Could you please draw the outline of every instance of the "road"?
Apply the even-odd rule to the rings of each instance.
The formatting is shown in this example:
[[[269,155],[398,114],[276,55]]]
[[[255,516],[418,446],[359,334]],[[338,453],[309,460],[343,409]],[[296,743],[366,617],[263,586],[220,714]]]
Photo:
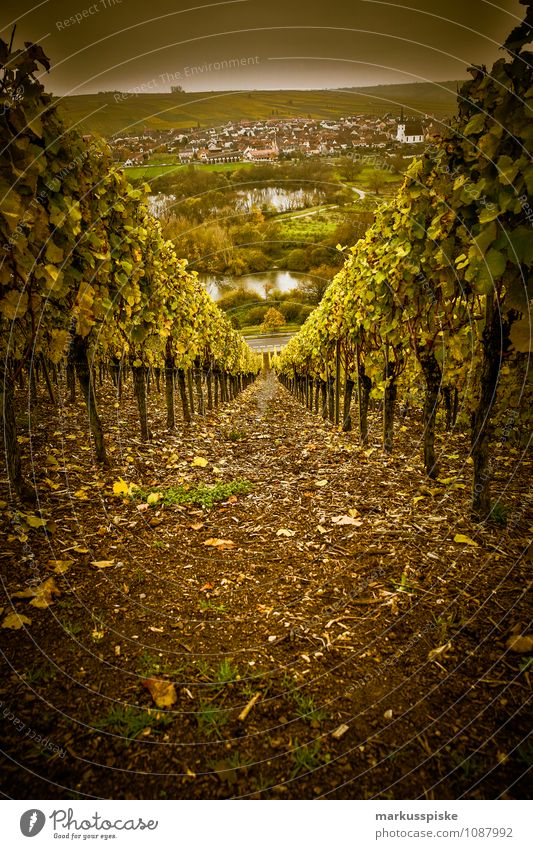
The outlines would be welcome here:
[[[266,334],[258,336],[248,336],[244,337],[249,346],[256,352],[270,351],[269,352],[282,348],[296,332],[285,332],[283,333],[278,333]]]
[[[308,212],[298,213],[289,216],[285,216],[282,220],[290,220],[308,217],[327,210],[334,209],[338,208],[338,204],[329,204]],[[351,187],[353,192],[357,194],[360,199],[364,199],[366,196],[366,192],[363,190],[355,187]]]

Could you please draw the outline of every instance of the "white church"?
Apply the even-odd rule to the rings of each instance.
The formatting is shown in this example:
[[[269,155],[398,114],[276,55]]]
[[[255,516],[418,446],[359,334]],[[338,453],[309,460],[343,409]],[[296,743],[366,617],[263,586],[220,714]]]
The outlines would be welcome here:
[[[403,106],[401,110],[401,115],[398,123],[396,135],[396,141],[407,144],[414,144],[423,142],[425,137],[424,129],[422,123],[416,119],[405,120]]]

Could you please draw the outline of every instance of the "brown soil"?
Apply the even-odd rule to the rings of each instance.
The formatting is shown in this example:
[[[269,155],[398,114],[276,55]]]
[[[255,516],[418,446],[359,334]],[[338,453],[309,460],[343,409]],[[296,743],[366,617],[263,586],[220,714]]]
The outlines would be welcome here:
[[[378,414],[372,422],[373,443],[364,451],[354,434],[342,434],[301,407],[271,376],[255,384],[229,405],[170,434],[164,431],[163,395],[150,395],[151,425],[156,438],[146,447],[139,442],[130,386],[119,410],[110,387],[99,388],[113,469],[102,471],[93,465],[84,411],[79,405],[55,410],[43,399],[32,419],[31,441],[22,442],[27,463],[32,459],[42,517],[53,519],[46,530],[25,528],[8,502],[2,511],[7,541],[0,553],[4,590],[3,617],[14,609],[32,620],[21,630],[0,629],[0,642],[8,668],[0,687],[4,745],[3,794],[16,798],[484,798],[524,798],[533,752],[527,708],[531,690],[530,655],[507,650],[510,633],[522,631],[531,618],[526,596],[531,574],[531,462],[514,449],[495,452],[496,489],[509,511],[507,524],[473,525],[468,518],[470,475],[466,433],[440,434],[441,485],[427,480],[420,470],[419,420],[412,416],[400,425],[393,457],[380,453]],[[140,501],[114,496],[112,486],[119,478],[163,491],[179,482],[251,481],[251,490],[209,509],[159,504],[139,510]],[[62,593],[47,609],[11,595],[52,575]],[[178,701],[170,708],[158,710],[142,681],[148,677],[174,683]],[[52,560],[72,561],[64,575],[54,575]],[[230,549],[205,546],[207,539],[231,540]],[[255,702],[244,720],[237,718],[255,695]],[[191,465],[196,456],[209,461],[205,467]],[[113,561],[111,566],[96,568],[92,561]],[[453,541],[458,533],[476,543]]]

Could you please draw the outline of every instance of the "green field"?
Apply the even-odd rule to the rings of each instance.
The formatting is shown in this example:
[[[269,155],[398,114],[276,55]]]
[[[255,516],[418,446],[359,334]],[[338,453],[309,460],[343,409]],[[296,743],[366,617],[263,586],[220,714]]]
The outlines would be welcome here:
[[[247,325],[240,329],[243,336],[267,336],[276,335],[277,333],[296,332],[299,330],[301,325],[293,323],[280,326],[273,331],[262,331],[260,325]]]
[[[147,182],[163,175],[173,173],[187,167],[185,164],[172,164],[164,165],[154,164],[152,160],[145,165],[124,168],[124,174],[131,180],[143,179]],[[214,172],[233,171],[239,168],[248,167],[253,167],[253,163],[248,162],[226,163],[215,163],[205,164],[194,162],[192,164],[202,170]]]
[[[124,173],[127,178],[131,180],[135,180],[142,179],[148,182],[163,175],[173,173],[185,167],[184,165],[148,165],[124,168]]]
[[[68,124],[75,124],[80,131],[97,133],[107,136],[124,133],[133,133],[145,130],[216,126],[231,121],[292,117],[310,117],[316,119],[330,119],[349,114],[398,114],[401,106],[416,114],[431,113],[438,117],[451,116],[456,110],[456,81],[438,83],[412,83],[339,90],[307,90],[191,92],[131,95],[116,102],[113,93],[88,94],[63,98],[58,105]]]

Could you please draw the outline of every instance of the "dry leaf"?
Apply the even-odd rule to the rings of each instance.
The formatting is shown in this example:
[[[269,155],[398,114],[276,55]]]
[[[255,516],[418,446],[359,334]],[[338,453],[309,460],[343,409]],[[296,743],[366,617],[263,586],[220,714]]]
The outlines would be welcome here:
[[[342,724],[332,732],[331,735],[334,739],[339,739],[349,730],[349,726],[345,724]]]
[[[357,527],[362,526],[363,522],[349,515],[340,515],[331,518],[333,524],[341,526],[348,525],[356,526]]]
[[[20,629],[27,624],[31,624],[31,619],[23,615],[14,612],[7,615],[3,620],[0,627],[5,628],[16,630]]]
[[[91,561],[91,565],[95,566],[97,568],[105,568],[112,567],[114,564],[114,560],[99,560],[97,561]]]
[[[276,533],[277,536],[291,537],[295,536],[296,532],[293,530],[284,528],[280,528]]]
[[[219,550],[223,550],[233,548],[237,544],[233,542],[234,541],[215,538],[210,538],[204,542],[204,545],[216,548]]]
[[[478,545],[474,540],[467,536],[463,534],[456,534],[453,539],[454,542],[462,544],[467,544],[472,546],[477,547]]]
[[[29,604],[37,608],[44,609],[48,608],[53,602],[54,596],[60,596],[61,592],[57,586],[53,577],[49,577],[35,589],[34,595],[36,595]]]
[[[525,653],[533,651],[533,634],[523,635],[518,634],[512,636],[507,640],[506,645],[507,649],[519,653]]]
[[[123,479],[119,477],[118,481],[114,482],[113,487],[113,494],[117,496],[124,496],[129,494],[129,487],[127,483]]]
[[[328,484],[328,480],[326,479],[323,479],[315,481],[315,486],[318,487],[323,487],[327,485]]]
[[[203,528],[205,524],[205,523],[200,522],[189,525],[190,529],[197,531]]]
[[[29,598],[33,598],[35,595],[35,588],[29,588],[22,591],[17,591],[11,594],[11,598],[22,599]]]
[[[47,520],[37,516],[28,514],[24,518],[25,523],[31,528],[37,528],[46,526]]]
[[[204,468],[208,465],[208,460],[202,457],[198,456],[193,459],[191,466],[192,465],[193,466]]]
[[[55,573],[59,575],[66,573],[74,561],[70,560],[58,560],[50,559],[48,562],[48,566],[52,568]]]
[[[170,707],[175,704],[177,700],[177,696],[174,684],[171,682],[151,678],[141,681],[142,685],[149,691],[157,707],[160,708]]]
[[[20,599],[31,598],[30,604],[35,607],[44,609],[50,606],[53,602],[53,596],[61,596],[61,592],[57,586],[53,577],[50,577],[36,587],[31,587],[25,590],[16,592],[12,594],[12,598],[16,598]]]
[[[433,660],[441,656],[443,656],[446,651],[452,648],[452,642],[447,642],[447,643],[429,651],[428,656],[428,660]]]

